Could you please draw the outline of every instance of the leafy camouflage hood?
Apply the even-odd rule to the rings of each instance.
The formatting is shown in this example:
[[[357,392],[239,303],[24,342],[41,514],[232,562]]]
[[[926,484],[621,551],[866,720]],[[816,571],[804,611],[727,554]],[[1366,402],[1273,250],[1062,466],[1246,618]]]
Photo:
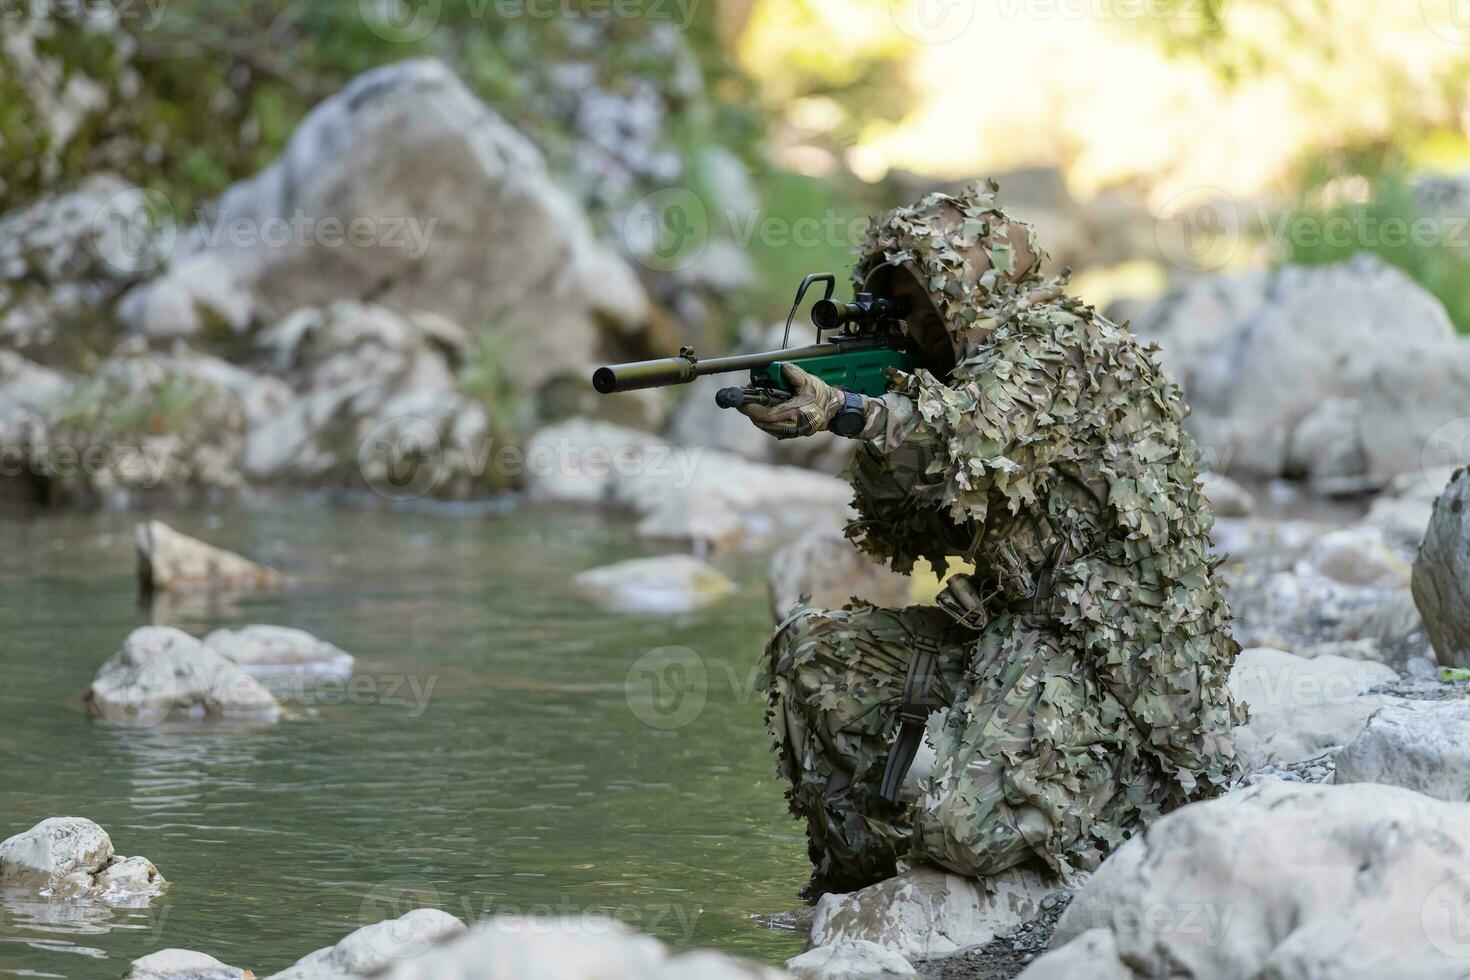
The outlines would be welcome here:
[[[1047,255],[1036,242],[1034,227],[1009,215],[997,202],[998,184],[989,180],[968,185],[959,195],[931,193],[913,206],[896,208],[874,218],[858,249],[862,257],[853,271],[854,288],[907,300],[910,306],[907,327],[935,374],[943,378],[961,354],[970,333],[986,327],[986,314],[1022,297],[1042,281],[1040,269]]]

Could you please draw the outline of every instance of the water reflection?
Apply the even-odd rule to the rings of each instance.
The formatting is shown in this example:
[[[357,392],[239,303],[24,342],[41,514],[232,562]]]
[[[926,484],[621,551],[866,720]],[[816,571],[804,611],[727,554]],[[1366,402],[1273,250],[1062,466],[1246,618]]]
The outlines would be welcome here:
[[[48,816],[83,815],[107,828],[119,853],[145,855],[173,884],[152,909],[99,908],[7,910],[0,933],[0,969],[69,975],[67,960],[82,952],[124,962],[163,947],[195,948],[266,975],[419,897],[465,919],[503,912],[610,912],[675,944],[721,947],[774,962],[799,950],[801,939],[753,920],[791,909],[805,874],[804,848],[773,777],[757,699],[745,687],[750,667],[769,627],[757,563],[726,569],[749,586],[735,600],[690,617],[616,617],[574,600],[565,583],[578,571],[630,555],[631,536],[594,518],[564,515],[373,514],[285,507],[277,510],[168,517],[179,529],[268,561],[293,577],[292,589],[224,604],[185,602],[165,611],[169,622],[199,636],[221,626],[269,623],[304,628],[357,656],[353,685],[287,692],[286,711],[277,725],[115,727],[87,718],[78,699],[130,630],[162,614],[136,606],[129,515],[48,517],[33,525],[0,524],[0,737],[11,778],[0,784],[0,838],[26,829]],[[647,722],[649,707],[626,686],[641,657],[673,646],[703,662],[708,688],[697,715],[667,729]]]

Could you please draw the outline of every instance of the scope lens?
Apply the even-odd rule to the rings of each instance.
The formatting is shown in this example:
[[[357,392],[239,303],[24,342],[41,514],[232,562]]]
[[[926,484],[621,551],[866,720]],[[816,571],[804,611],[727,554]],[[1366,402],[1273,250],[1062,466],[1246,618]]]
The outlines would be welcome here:
[[[617,381],[615,373],[609,367],[602,367],[595,370],[592,381],[595,390],[602,394],[614,393],[617,389]]]
[[[826,330],[835,328],[842,325],[843,320],[839,305],[833,301],[828,299],[818,300],[813,306],[811,315],[813,323],[820,328]]]

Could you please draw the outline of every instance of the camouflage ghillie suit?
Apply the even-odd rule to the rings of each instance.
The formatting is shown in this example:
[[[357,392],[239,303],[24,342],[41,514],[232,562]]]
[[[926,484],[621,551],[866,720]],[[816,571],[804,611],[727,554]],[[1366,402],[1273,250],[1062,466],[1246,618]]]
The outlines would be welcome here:
[[[1244,719],[1225,686],[1238,647],[1228,633],[1229,609],[1215,585],[1207,538],[1212,519],[1196,478],[1195,447],[1180,425],[1187,411],[1178,389],[1130,333],[1039,277],[1041,258],[1030,228],[996,207],[992,183],[953,197],[937,194],[878,218],[869,231],[854,278],[864,288],[909,298],[914,308],[905,325],[930,367],[898,376],[890,394],[864,402],[865,429],[852,471],[858,516],[847,532],[860,548],[905,573],[922,557],[942,572],[953,557],[975,564],[973,577],[959,580],[974,612],[965,626],[937,606],[890,610],[857,603],[837,612],[800,607],[780,626],[768,649],[769,722],[793,812],[806,819],[817,888],[848,890],[892,875],[900,856],[983,877],[1035,858],[1061,874],[1092,868],[1124,838],[1161,812],[1219,792],[1236,774],[1230,729]],[[877,788],[899,724],[898,703],[915,649],[938,650],[925,735],[935,754],[918,772],[917,799],[893,804]]]

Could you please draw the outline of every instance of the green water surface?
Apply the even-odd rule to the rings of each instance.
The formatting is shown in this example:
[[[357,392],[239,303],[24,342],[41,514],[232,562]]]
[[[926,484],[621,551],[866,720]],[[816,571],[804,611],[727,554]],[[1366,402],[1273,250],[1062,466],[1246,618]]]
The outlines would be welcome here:
[[[734,598],[698,615],[613,615],[577,599],[567,585],[574,572],[640,553],[627,529],[595,515],[484,510],[391,512],[297,502],[163,516],[177,528],[269,562],[295,578],[288,591],[243,599],[175,601],[140,609],[133,574],[133,514],[56,515],[0,521],[0,839],[54,815],[85,816],[108,829],[120,854],[147,856],[173,884],[164,897],[136,910],[37,903],[0,897],[0,975],[120,978],[133,958],[167,947],[193,948],[265,976],[358,927],[422,905],[436,905],[468,920],[498,913],[611,913],[678,947],[711,946],[776,963],[800,950],[801,938],[756,920],[791,910],[807,869],[799,828],[785,812],[753,688],[753,665],[770,628],[758,556],[724,563],[743,588]],[[87,717],[80,700],[96,671],[131,630],[152,620],[200,635],[218,626],[273,622],[307,629],[358,656],[354,683],[292,694],[285,720],[265,728],[122,729]]]

